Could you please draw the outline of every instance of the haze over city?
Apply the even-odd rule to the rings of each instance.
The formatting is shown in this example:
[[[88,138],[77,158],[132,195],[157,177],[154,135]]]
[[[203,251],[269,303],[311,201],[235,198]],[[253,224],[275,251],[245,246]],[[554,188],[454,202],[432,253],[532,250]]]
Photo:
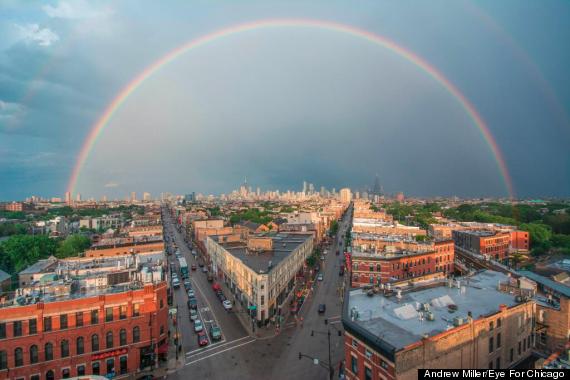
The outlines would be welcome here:
[[[221,2],[177,2],[169,5],[153,2],[75,2],[3,1],[0,22],[0,200],[22,199],[32,194],[60,197],[71,187],[85,197],[123,197],[133,191],[226,193],[246,178],[255,188],[300,190],[302,180],[311,180],[316,186],[370,188],[377,172],[387,192],[431,196],[509,196],[509,177],[515,194],[522,197],[567,196],[570,191],[569,65],[569,3],[554,0],[546,6],[530,1],[479,1],[400,3],[368,1],[356,5],[346,2]],[[455,93],[425,67],[433,68],[470,103],[489,133],[487,137]],[[225,30],[229,32],[188,49],[162,65],[157,65],[168,53],[193,41]],[[106,113],[124,90],[153,64],[156,69],[133,88],[102,122]],[[102,127],[93,140],[88,137],[99,123]],[[81,151],[89,152],[81,163]]]

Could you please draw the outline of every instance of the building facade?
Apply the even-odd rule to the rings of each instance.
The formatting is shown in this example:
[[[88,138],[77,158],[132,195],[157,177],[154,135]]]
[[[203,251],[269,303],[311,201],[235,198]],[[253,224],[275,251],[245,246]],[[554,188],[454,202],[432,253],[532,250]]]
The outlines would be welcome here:
[[[0,309],[0,379],[24,379],[28,380],[57,379],[88,375],[122,375],[139,371],[154,366],[160,348],[167,344],[168,320],[167,287],[165,282],[157,284],[148,284],[141,288],[121,293],[101,294],[96,296],[53,302],[42,302],[21,306],[7,307]]]

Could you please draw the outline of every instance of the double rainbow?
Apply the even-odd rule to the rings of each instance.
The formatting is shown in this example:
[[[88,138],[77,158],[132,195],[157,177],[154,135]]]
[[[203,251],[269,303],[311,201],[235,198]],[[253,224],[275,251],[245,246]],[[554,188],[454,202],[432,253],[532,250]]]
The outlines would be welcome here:
[[[491,150],[509,195],[514,198],[513,185],[502,154],[488,127],[473,105],[453,83],[438,70],[421,57],[385,37],[351,26],[334,22],[309,19],[271,19],[253,22],[225,28],[197,38],[173,50],[146,68],[129,83],[120,92],[107,107],[102,115],[92,127],[80,151],[67,186],[67,191],[74,193],[79,176],[84,165],[99,136],[112,117],[133,92],[137,90],[141,84],[159,70],[185,53],[214,41],[233,35],[250,31],[273,28],[314,28],[347,34],[367,41],[371,43],[389,50],[413,64],[431,77],[443,87],[461,106],[481,133]]]

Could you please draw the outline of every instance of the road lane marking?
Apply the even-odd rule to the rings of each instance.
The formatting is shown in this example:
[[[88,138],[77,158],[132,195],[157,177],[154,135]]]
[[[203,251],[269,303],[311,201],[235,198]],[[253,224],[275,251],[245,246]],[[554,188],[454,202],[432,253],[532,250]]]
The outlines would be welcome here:
[[[198,362],[209,358],[223,353],[232,350],[243,346],[254,342],[257,340],[255,339],[251,339],[253,340],[231,347],[227,348],[223,350],[213,353],[202,358],[191,361],[192,362],[185,363],[185,366],[187,366]]]
[[[227,341],[223,340],[217,343],[215,343],[206,348],[202,348],[196,349],[192,351],[186,352],[186,356],[191,356],[197,352],[207,352],[213,349],[215,349],[234,343],[241,341],[248,338],[252,338],[248,335],[241,338],[230,341]]]

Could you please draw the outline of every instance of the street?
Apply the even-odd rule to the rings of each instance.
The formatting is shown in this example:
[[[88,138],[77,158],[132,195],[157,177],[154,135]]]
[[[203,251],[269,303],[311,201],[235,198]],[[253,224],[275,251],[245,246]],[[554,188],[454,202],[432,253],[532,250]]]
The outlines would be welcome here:
[[[173,378],[236,379],[306,379],[329,379],[328,369],[329,355],[327,329],[330,329],[331,357],[332,365],[335,370],[335,378],[338,378],[338,364],[344,357],[343,345],[344,337],[339,335],[338,331],[342,331],[341,316],[341,300],[338,289],[343,279],[339,274],[339,262],[343,257],[343,249],[338,247],[338,238],[329,246],[324,262],[320,263],[323,281],[317,281],[316,289],[304,303],[298,315],[304,318],[303,324],[296,325],[293,318],[288,319],[277,336],[268,338],[258,339],[249,335],[235,315],[225,310],[213,291],[205,273],[200,270],[190,271],[191,282],[198,301],[198,313],[208,334],[209,345],[199,348],[193,323],[189,320],[188,298],[183,286],[174,291],[174,306],[178,305],[178,327],[182,336],[182,343],[185,362],[183,367],[169,377]],[[181,234],[177,231],[170,218],[165,218],[165,229],[168,235],[173,234],[176,243],[189,265],[198,264],[192,255]],[[212,343],[208,328],[214,323],[221,327],[223,336],[221,341]],[[348,213],[343,221],[339,222],[338,236],[344,238],[350,219]],[[299,361],[299,353],[318,359],[321,365],[315,365],[311,359],[304,357]],[[326,313],[318,314],[318,304],[326,304]],[[169,262],[173,262],[179,271],[177,258],[173,254],[169,257]],[[328,318],[329,324],[325,326],[324,319]],[[334,253],[340,248],[339,257]]]

